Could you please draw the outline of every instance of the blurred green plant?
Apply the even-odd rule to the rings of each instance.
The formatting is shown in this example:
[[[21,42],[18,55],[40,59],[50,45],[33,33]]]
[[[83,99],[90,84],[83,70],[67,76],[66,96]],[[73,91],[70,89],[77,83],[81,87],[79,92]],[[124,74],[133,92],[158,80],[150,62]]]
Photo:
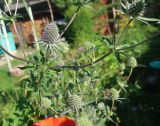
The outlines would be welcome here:
[[[91,25],[87,26],[88,23],[92,23],[91,19],[92,15],[90,12],[82,7],[90,6],[92,1],[88,0],[79,0],[74,3],[75,7],[71,8],[74,12],[68,24],[63,31],[59,35],[58,27],[50,23],[46,28],[43,35],[43,44],[41,50],[27,60],[14,56],[8,52],[1,46],[0,47],[3,51],[12,57],[28,63],[28,64],[20,68],[28,73],[27,76],[20,81],[21,87],[16,91],[18,92],[12,103],[13,107],[10,113],[6,112],[2,115],[3,118],[2,126],[6,125],[11,126],[31,125],[32,123],[49,116],[58,116],[65,115],[75,119],[79,126],[84,126],[87,124],[90,126],[94,125],[101,126],[107,125],[112,121],[116,126],[120,122],[116,113],[117,105],[116,107],[117,102],[122,102],[123,94],[128,91],[125,89],[128,87],[127,82],[131,75],[132,71],[138,64],[136,58],[132,56],[131,50],[140,45],[158,36],[160,33],[156,34],[150,38],[133,44],[127,41],[133,41],[134,39],[124,41],[124,36],[127,31],[129,24],[134,20],[129,20],[124,29],[118,34],[114,34],[108,37],[99,35],[95,35],[92,31]],[[60,46],[57,44],[61,43],[61,38],[71,26],[73,27],[68,36],[74,36],[74,41],[80,43],[85,42],[76,52],[75,57],[69,62],[67,62],[68,55],[68,49],[65,50],[66,46],[65,44]],[[129,12],[129,14],[136,19],[135,12]],[[137,3],[131,3],[130,8],[135,7],[139,2]],[[59,46],[53,51],[54,48],[49,48]],[[3,116],[7,113],[9,116]],[[86,16],[84,12],[88,12]],[[80,31],[76,29],[84,29]],[[70,15],[70,10],[67,14]],[[3,95],[4,99],[7,96]],[[138,10],[138,16],[140,13]],[[77,17],[79,13],[80,17]],[[43,46],[47,44],[49,46]],[[76,19],[81,18],[81,20]]]
[[[95,33],[93,31],[93,18],[92,20],[93,16],[93,10],[89,8],[82,8],[78,14],[76,19],[75,19],[73,23],[66,32],[65,37],[68,41],[70,43],[74,43],[78,48],[78,45],[83,43],[87,41],[93,41],[95,36]],[[71,18],[72,15],[76,9],[76,7],[75,6],[71,6],[70,8],[66,10],[65,15],[65,16],[67,20]]]

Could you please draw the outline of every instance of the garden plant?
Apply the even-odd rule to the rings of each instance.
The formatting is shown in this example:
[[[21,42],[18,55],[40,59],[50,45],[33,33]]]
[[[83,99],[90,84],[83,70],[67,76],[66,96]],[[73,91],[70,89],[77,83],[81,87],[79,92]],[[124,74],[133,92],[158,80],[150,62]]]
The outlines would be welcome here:
[[[117,103],[123,104],[124,97],[127,92],[128,82],[134,68],[139,67],[139,65],[135,57],[131,55],[130,51],[154,38],[160,35],[160,33],[157,33],[153,36],[137,44],[127,43],[123,43],[123,38],[130,24],[136,20],[142,21],[148,25],[150,21],[158,22],[158,19],[142,17],[145,9],[145,0],[134,0],[130,1],[124,0],[117,0],[115,3],[116,12],[128,17],[128,22],[120,33],[115,33],[114,28],[111,36],[103,36],[99,34],[95,35],[94,40],[85,41],[77,50],[70,52],[70,48],[64,38],[65,33],[70,34],[67,30],[71,27],[79,12],[84,8],[92,8],[96,2],[95,0],[71,0],[70,3],[76,8],[74,13],[66,27],[61,31],[54,21],[49,23],[44,29],[40,44],[40,49],[32,56],[30,56],[25,59],[10,54],[5,48],[0,45],[0,47],[5,53],[14,58],[22,61],[27,64],[19,68],[25,71],[26,76],[19,81],[20,87],[11,93],[4,92],[3,96],[5,100],[11,99],[12,104],[6,108],[8,112],[4,112],[0,123],[3,126],[25,126],[29,125],[36,126],[95,126],[118,125],[120,122],[119,118],[116,113]],[[16,11],[14,16],[12,15],[7,15],[4,11],[3,14],[4,18],[0,19],[1,20],[10,20],[11,22],[16,21],[17,15]],[[118,23],[117,15],[113,21],[114,25]],[[90,41],[97,41],[97,45]]]

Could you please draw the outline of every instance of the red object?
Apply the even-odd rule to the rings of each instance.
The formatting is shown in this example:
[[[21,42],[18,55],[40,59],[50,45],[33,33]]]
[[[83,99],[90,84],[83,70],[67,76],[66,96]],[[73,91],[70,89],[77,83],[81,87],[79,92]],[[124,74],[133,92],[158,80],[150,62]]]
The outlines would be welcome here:
[[[52,117],[50,117],[43,120],[41,120],[31,126],[76,126],[76,125],[75,121],[64,116],[58,118]]]

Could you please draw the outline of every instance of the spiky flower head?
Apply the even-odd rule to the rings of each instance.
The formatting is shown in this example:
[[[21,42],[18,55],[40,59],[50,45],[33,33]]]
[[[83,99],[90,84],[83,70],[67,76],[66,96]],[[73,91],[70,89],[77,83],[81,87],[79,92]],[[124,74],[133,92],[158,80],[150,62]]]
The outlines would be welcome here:
[[[50,108],[52,103],[51,100],[45,97],[43,98],[41,98],[41,107],[46,109]]]
[[[97,115],[97,109],[93,106],[86,105],[84,109],[83,107],[83,111],[87,113],[88,118],[90,119],[94,122],[95,122],[99,119]]]
[[[145,4],[144,0],[136,0],[131,4],[129,4],[127,14],[128,12],[128,15],[134,18],[135,17],[142,15],[144,10]]]
[[[135,68],[137,65],[137,61],[135,57],[129,57],[127,60],[127,65],[132,68]]]
[[[142,22],[148,24],[148,21],[156,22],[160,21],[160,19],[150,18],[143,17],[143,16],[145,9],[145,0],[132,0],[131,4],[130,2],[127,1],[129,0],[122,0],[121,3],[121,8],[120,10],[116,10],[119,12],[126,15],[131,19],[137,19]]]
[[[75,94],[71,95],[73,94],[68,93],[68,105],[70,109],[75,109],[76,110],[81,108],[82,106],[82,101],[81,97]]]
[[[61,42],[59,31],[59,30],[55,22],[53,22],[49,24],[44,28],[44,31],[42,35],[42,37],[43,43],[45,47],[51,49],[56,48],[57,43]]]
[[[120,95],[120,91],[116,90],[118,89],[112,88],[111,91],[112,99],[114,100],[118,100]]]
[[[101,103],[98,103],[98,109],[101,110],[105,110],[105,104],[103,102],[99,102]]]

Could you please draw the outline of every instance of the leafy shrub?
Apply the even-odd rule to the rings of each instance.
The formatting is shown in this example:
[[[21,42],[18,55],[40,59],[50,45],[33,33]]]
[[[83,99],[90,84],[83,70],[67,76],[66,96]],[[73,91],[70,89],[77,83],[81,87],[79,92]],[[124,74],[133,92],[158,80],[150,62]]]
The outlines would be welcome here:
[[[77,46],[87,41],[91,41],[95,39],[94,38],[95,33],[93,31],[93,23],[92,16],[93,18],[93,13],[92,9],[88,8],[81,8],[81,9],[73,23],[68,30],[65,35],[65,36],[69,43],[73,43]],[[71,6],[67,11],[66,9],[65,16],[67,20],[69,20],[73,14],[75,12],[76,8],[75,6]]]
[[[52,29],[53,24],[49,24],[44,31],[42,39],[43,41],[43,45],[41,49],[28,60],[15,57],[13,58],[28,62],[25,66],[21,67],[21,69],[26,70],[28,76],[20,80],[21,88],[17,89],[16,98],[13,105],[13,110],[7,118],[7,116],[3,117],[2,125],[15,125],[19,126],[23,125],[25,126],[30,125],[37,121],[46,117],[53,116],[57,117],[63,115],[73,118],[80,126],[84,126],[87,121],[89,126],[103,126],[112,122],[117,125],[120,121],[116,113],[117,105],[116,103],[122,101],[123,94],[127,91],[126,88],[128,87],[127,83],[132,73],[132,71],[137,65],[137,61],[132,52],[133,47],[132,47],[135,37],[128,38],[133,42],[129,44],[128,39],[123,38],[130,23],[140,17],[140,15],[144,6],[144,1],[141,1],[142,8],[137,12],[139,13],[133,12],[137,9],[136,5],[140,3],[136,1],[130,4],[126,1],[126,9],[123,5],[124,12],[130,19],[125,27],[120,34],[109,36],[104,36],[96,35],[92,31],[92,14],[90,9],[82,8],[90,4],[93,0],[78,0],[75,5],[80,8],[80,12],[74,22],[71,26],[67,33],[68,40],[75,43],[75,45],[84,43],[76,52],[75,56],[69,63],[67,59],[68,54],[68,48],[64,49],[66,45],[60,45],[62,36],[59,32],[58,28],[55,23]],[[71,12],[75,10],[75,6],[65,12],[67,16],[70,17]],[[146,37],[136,34],[136,40],[141,39]],[[132,30],[127,32],[132,36],[135,29]],[[131,9],[132,9],[132,13],[127,13]],[[134,47],[138,45],[134,43]],[[129,52],[127,48],[131,48]],[[116,39],[113,39],[115,35]],[[0,46],[4,50],[4,49]]]

